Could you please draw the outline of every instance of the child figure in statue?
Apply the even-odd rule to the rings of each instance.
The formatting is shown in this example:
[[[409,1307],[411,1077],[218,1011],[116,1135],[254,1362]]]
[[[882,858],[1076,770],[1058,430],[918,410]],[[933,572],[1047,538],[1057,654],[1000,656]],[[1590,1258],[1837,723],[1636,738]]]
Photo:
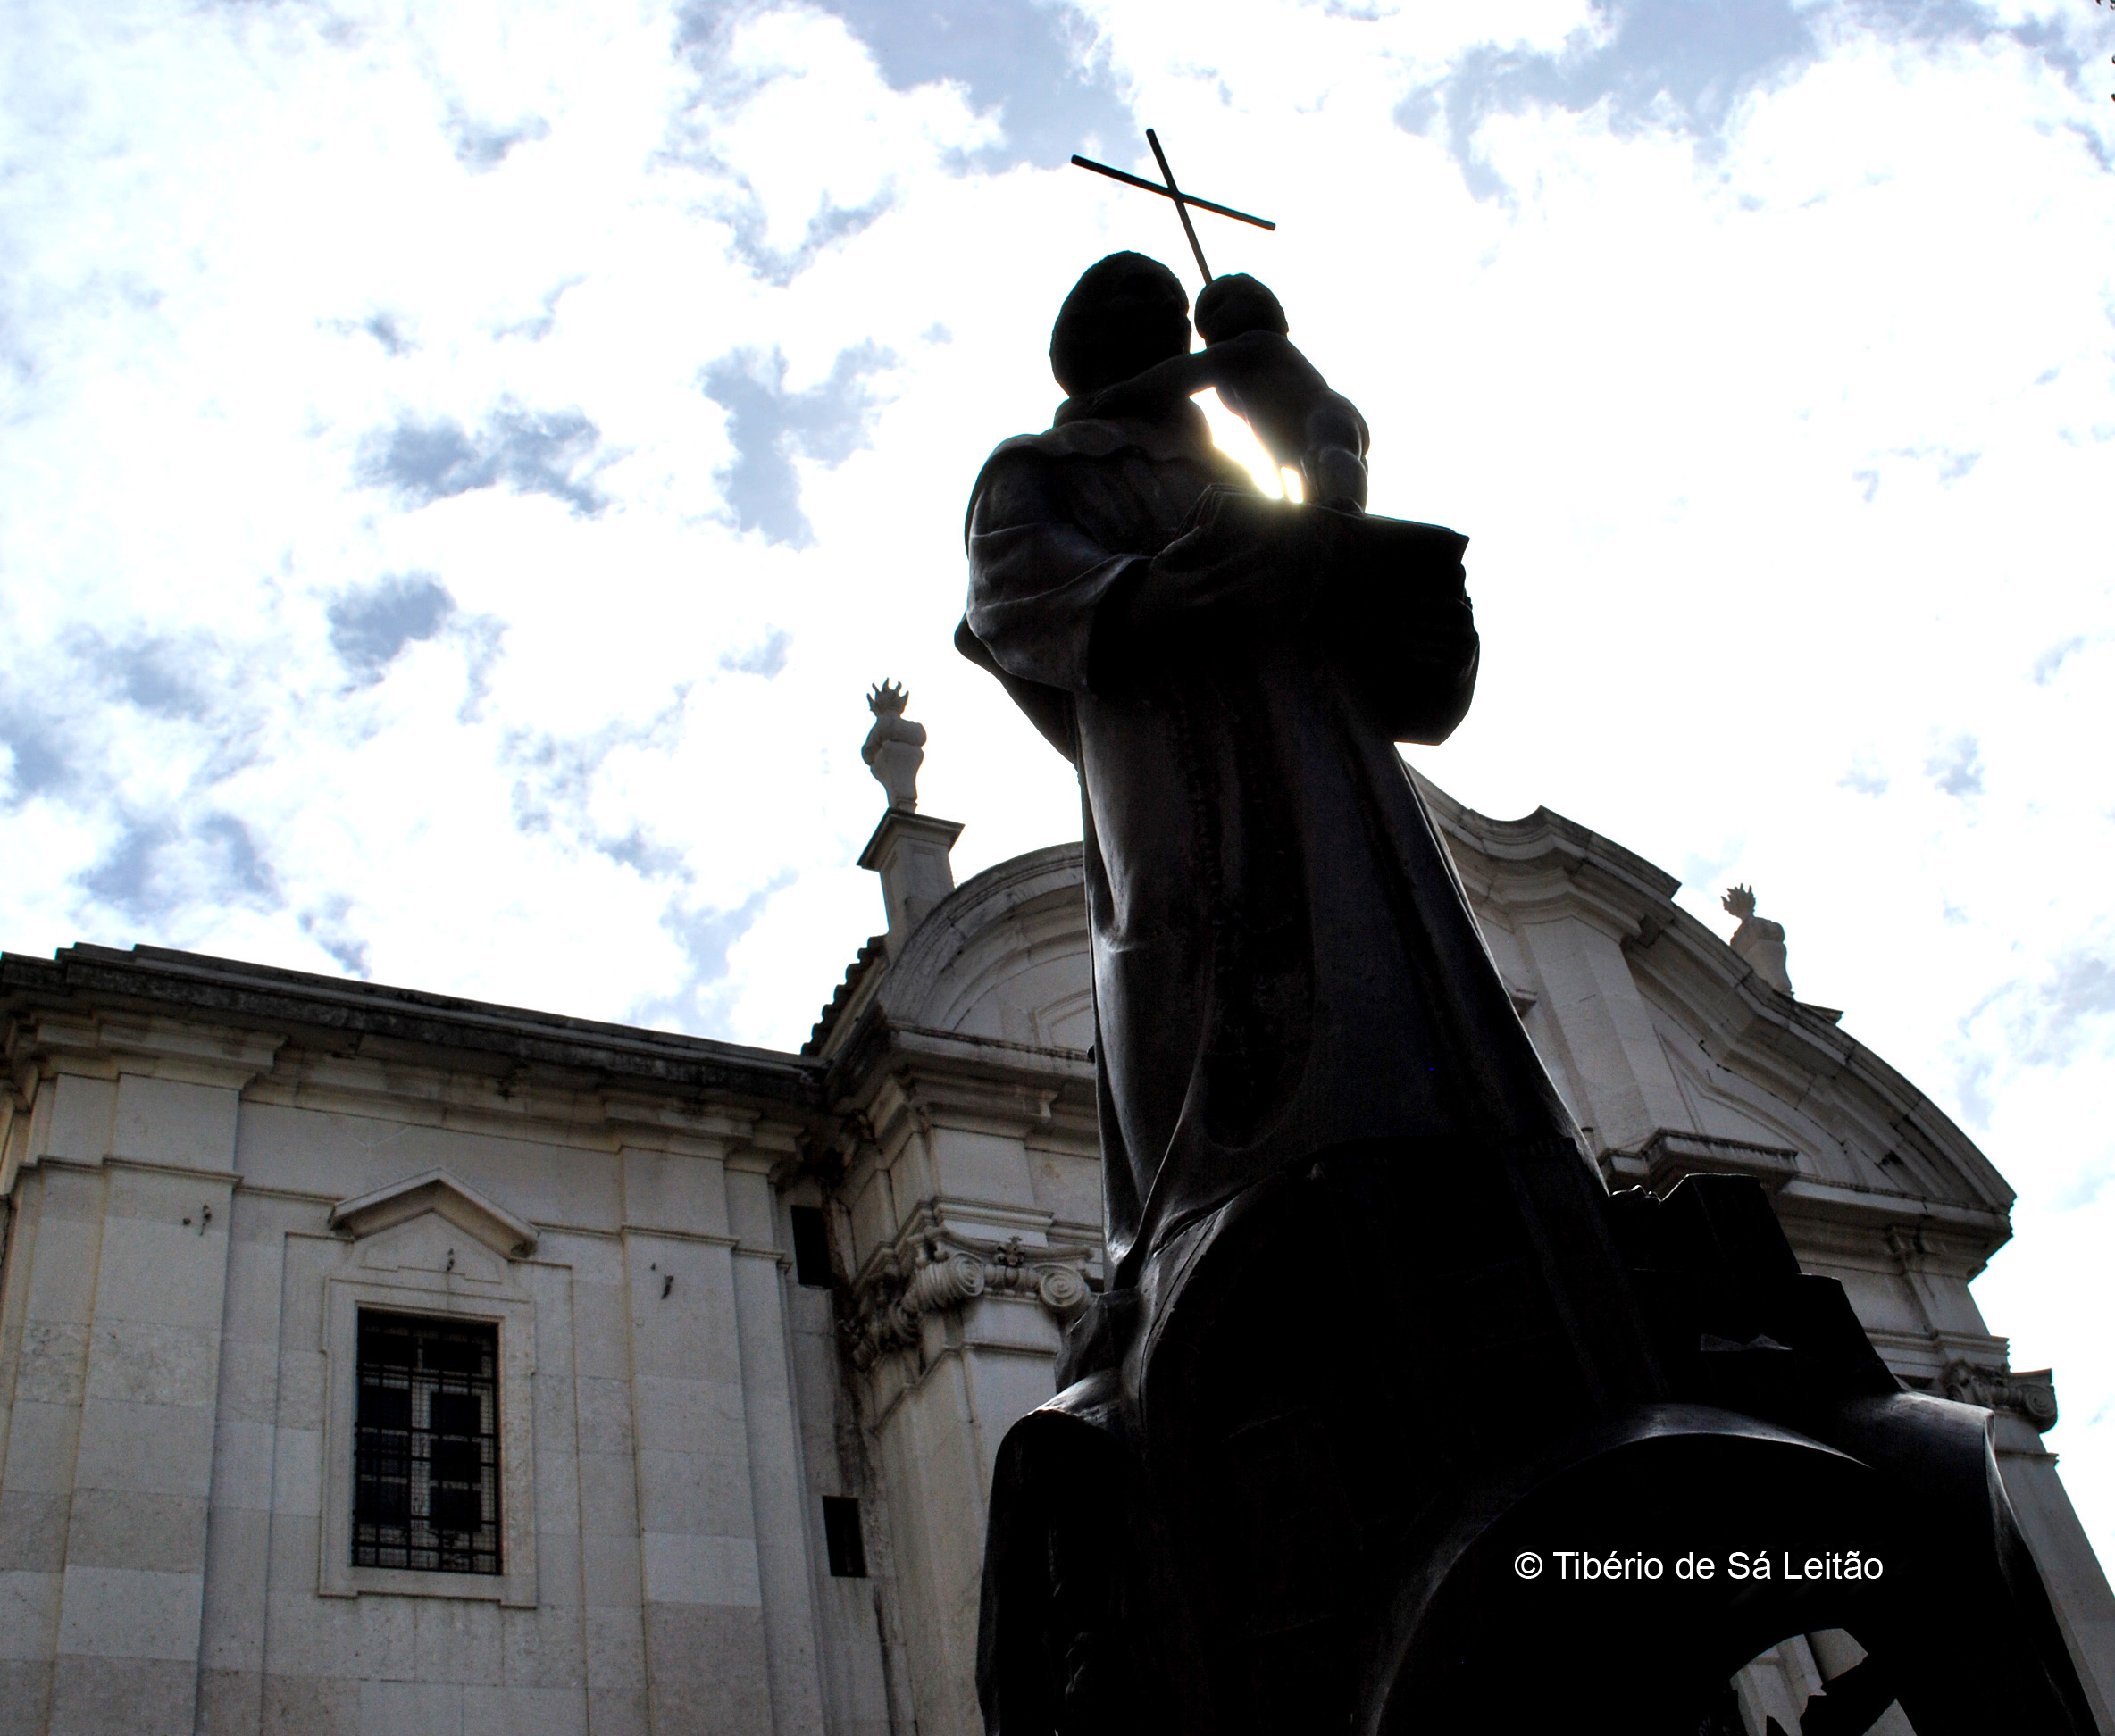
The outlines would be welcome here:
[[[1170,400],[1215,387],[1228,407],[1245,420],[1276,464],[1300,472],[1304,499],[1345,511],[1362,512],[1367,498],[1368,430],[1352,403],[1330,389],[1324,377],[1289,340],[1287,317],[1274,293],[1247,273],[1217,277],[1199,295],[1195,323],[1208,347],[1165,360],[1135,377],[1067,405],[1065,418],[1114,419],[1152,412]]]

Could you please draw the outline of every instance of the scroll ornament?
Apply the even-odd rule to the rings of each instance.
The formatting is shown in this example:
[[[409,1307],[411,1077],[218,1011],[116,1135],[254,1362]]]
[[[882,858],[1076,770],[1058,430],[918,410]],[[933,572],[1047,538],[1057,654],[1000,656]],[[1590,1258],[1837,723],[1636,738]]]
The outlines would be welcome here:
[[[1086,1247],[1026,1246],[1017,1235],[1004,1244],[976,1244],[936,1235],[923,1237],[870,1273],[856,1289],[851,1320],[844,1327],[853,1364],[864,1373],[890,1351],[917,1348],[924,1316],[948,1313],[982,1295],[998,1295],[1038,1302],[1066,1325],[1086,1306],[1091,1292],[1081,1267],[1091,1253]]]

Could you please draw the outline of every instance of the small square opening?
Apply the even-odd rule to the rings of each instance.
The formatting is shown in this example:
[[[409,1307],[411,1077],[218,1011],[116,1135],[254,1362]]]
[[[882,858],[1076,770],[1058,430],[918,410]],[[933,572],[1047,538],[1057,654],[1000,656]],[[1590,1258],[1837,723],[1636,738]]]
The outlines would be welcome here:
[[[828,1289],[832,1284],[832,1271],[827,1224],[823,1211],[818,1207],[796,1206],[790,1208],[797,1280],[802,1286]]]
[[[825,1541],[830,1572],[833,1577],[862,1579],[868,1577],[858,1501],[856,1498],[823,1497],[823,1501]]]

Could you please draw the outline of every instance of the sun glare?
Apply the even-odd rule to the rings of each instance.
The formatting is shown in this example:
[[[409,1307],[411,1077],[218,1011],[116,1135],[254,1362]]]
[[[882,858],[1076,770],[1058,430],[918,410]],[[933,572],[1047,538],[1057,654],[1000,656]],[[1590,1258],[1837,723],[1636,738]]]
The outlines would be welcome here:
[[[1245,421],[1224,406],[1216,390],[1200,394],[1196,400],[1207,418],[1216,447],[1244,466],[1250,472],[1259,490],[1275,497],[1299,499],[1297,479],[1281,479],[1278,469]]]

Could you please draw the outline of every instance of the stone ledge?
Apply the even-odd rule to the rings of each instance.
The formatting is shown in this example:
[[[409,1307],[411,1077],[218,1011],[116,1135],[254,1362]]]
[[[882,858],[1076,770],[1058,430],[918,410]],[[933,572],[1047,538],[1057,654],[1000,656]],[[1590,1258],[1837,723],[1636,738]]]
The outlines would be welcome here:
[[[811,1060],[737,1045],[154,947],[113,948],[78,944],[46,959],[0,953],[0,1018],[22,1020],[42,1012],[119,1006],[309,1034],[308,1047],[358,1047],[365,1039],[551,1065],[600,1078],[644,1082],[690,1093],[711,1091],[810,1108],[820,1107],[823,1066]]]

